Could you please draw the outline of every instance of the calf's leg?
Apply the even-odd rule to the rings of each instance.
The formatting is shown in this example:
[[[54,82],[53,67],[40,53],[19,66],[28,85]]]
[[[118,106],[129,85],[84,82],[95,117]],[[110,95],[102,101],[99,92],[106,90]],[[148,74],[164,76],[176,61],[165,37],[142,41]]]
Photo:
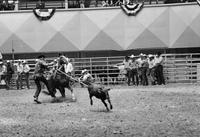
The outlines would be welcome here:
[[[113,109],[113,106],[112,106],[110,98],[107,99],[110,105],[110,109]]]
[[[93,105],[92,95],[90,95],[90,104]]]
[[[101,100],[105,106],[107,110],[108,112],[109,110],[109,109],[105,101],[106,100],[101,99]]]

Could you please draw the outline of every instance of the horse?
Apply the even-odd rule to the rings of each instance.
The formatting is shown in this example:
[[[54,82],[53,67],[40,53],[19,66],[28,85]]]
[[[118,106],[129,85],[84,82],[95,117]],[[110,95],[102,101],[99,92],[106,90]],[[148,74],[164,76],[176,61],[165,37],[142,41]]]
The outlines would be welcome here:
[[[56,90],[57,88],[60,92],[62,97],[64,98],[66,97],[65,92],[65,88],[69,89],[71,91],[72,99],[73,100],[75,100],[75,97],[72,86],[72,81],[70,77],[69,75],[69,77],[65,75],[64,72],[63,71],[59,70],[54,70],[54,72],[48,76],[47,80],[48,82],[48,84],[50,88],[51,92],[53,92],[54,96],[56,94]],[[62,72],[63,72],[62,74],[61,72]]]

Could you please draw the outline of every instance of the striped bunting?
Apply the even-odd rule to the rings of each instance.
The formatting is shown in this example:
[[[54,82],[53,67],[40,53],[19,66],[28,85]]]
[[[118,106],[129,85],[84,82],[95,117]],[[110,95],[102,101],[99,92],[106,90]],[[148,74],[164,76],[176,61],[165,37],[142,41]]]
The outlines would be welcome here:
[[[197,3],[200,7],[200,0],[197,0]]]
[[[138,4],[135,3],[133,4],[121,5],[122,10],[129,16],[136,16],[136,15],[143,7],[144,3],[136,3]]]
[[[33,9],[33,12],[38,19],[42,21],[47,20],[48,20],[54,15],[55,11],[55,9],[49,9],[43,8],[45,9]]]

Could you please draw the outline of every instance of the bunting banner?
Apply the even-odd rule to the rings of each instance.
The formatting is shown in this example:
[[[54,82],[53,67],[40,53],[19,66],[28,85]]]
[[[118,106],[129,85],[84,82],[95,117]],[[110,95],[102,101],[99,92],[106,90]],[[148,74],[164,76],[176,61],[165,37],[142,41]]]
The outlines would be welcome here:
[[[42,21],[45,21],[50,19],[54,14],[55,13],[55,9],[45,9],[47,8],[41,9],[36,9],[38,8],[34,9],[33,8],[33,12],[38,19]]]
[[[129,16],[136,16],[139,11],[141,11],[141,10],[143,7],[144,3],[135,3],[133,4],[121,5],[122,10]]]
[[[197,3],[200,7],[200,0],[197,0]]]

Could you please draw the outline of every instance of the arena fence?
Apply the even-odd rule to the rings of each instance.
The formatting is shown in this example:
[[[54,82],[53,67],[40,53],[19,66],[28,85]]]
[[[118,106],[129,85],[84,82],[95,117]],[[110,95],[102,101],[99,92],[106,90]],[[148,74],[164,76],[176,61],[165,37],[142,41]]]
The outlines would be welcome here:
[[[126,78],[123,70],[120,70],[116,67],[113,66],[117,64],[123,62],[124,58],[123,56],[116,56],[114,57],[104,57],[82,58],[72,58],[71,61],[74,66],[74,70],[73,77],[78,78],[81,74],[81,70],[86,69],[92,74],[96,81],[96,83],[104,84],[109,85],[126,85]],[[195,83],[199,82],[200,78],[200,53],[196,54],[165,54],[163,55],[164,59],[164,74],[166,82],[167,83]],[[31,73],[30,78],[31,85],[35,85],[33,83],[33,79],[32,75],[34,70],[35,63],[35,59],[28,59],[27,61],[31,69]],[[14,73],[12,82],[14,86],[15,84],[16,74],[15,75]],[[54,61],[52,60],[56,58],[48,58],[47,61]],[[17,62],[17,60],[14,61]]]

